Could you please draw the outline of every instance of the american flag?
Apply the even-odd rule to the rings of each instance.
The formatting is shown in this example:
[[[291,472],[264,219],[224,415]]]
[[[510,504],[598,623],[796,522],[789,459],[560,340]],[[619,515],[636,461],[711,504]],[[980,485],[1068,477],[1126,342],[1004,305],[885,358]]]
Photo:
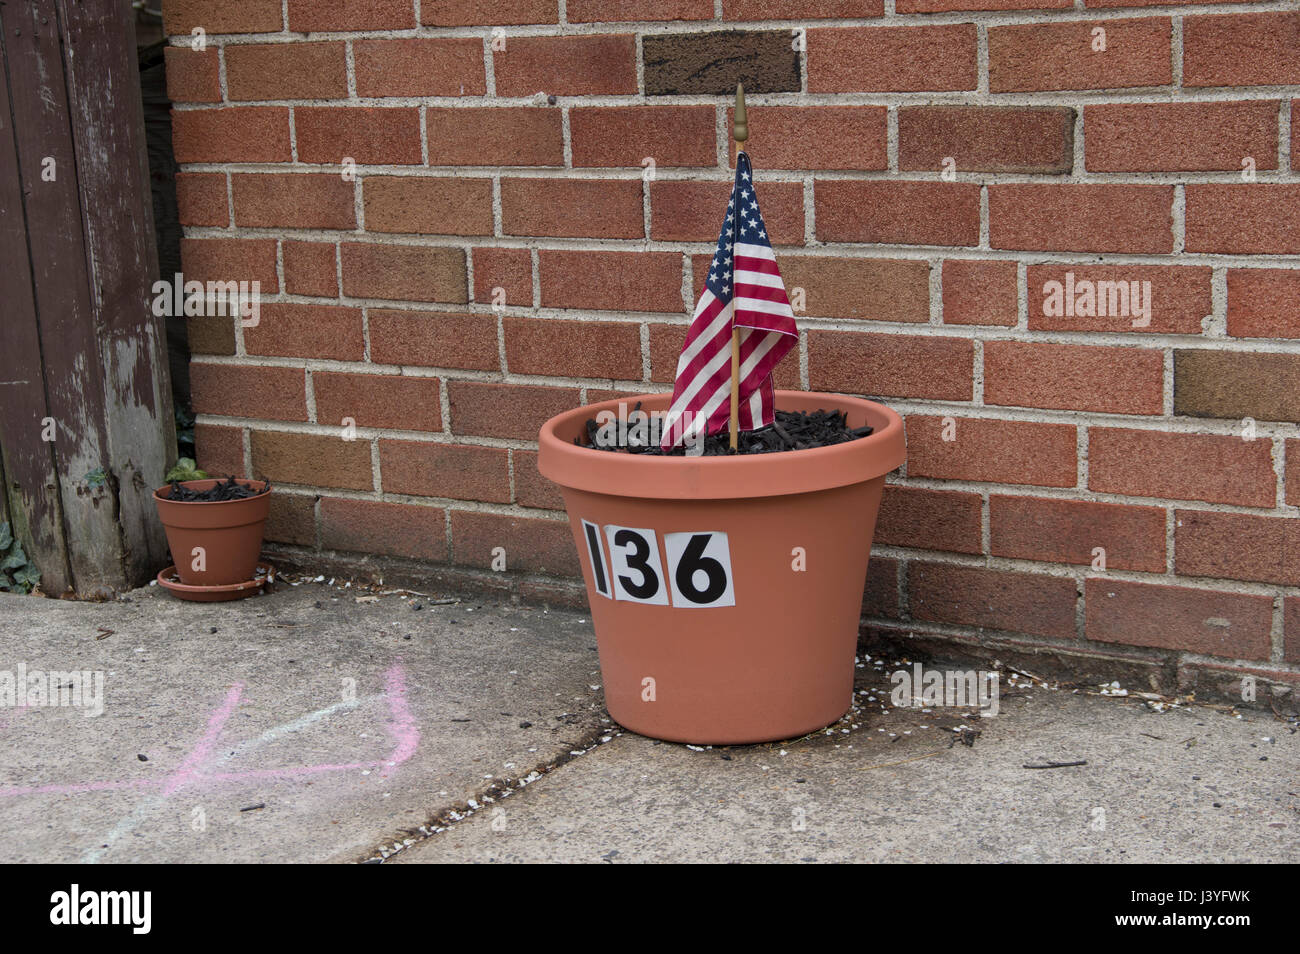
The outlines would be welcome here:
[[[738,155],[735,182],[708,276],[686,336],[677,369],[673,398],[665,423],[664,449],[670,448],[699,433],[713,433],[727,426],[730,414],[731,339],[733,324],[740,329],[740,368],[739,407],[740,429],[751,430],[774,422],[773,369],[798,340],[795,321],[754,190],[749,157],[743,151]]]

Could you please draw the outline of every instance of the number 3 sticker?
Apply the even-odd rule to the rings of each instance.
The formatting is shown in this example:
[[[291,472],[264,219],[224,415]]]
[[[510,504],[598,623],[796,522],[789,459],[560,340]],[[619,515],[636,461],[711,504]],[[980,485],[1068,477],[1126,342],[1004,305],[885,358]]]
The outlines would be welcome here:
[[[727,535],[722,531],[671,533],[664,535],[668,563],[671,568],[672,603],[676,607],[718,607],[735,605]]]
[[[656,535],[653,530],[612,526],[605,526],[608,541],[615,599],[651,604],[667,605],[668,597],[664,586]]]

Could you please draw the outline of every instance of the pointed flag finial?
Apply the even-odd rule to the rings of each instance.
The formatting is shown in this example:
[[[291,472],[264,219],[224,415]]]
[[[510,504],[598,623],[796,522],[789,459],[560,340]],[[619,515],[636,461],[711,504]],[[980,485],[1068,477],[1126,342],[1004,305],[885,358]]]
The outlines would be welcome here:
[[[738,83],[737,87],[733,126],[733,137],[737,145],[737,152],[741,151],[748,138],[748,126],[743,84]]]

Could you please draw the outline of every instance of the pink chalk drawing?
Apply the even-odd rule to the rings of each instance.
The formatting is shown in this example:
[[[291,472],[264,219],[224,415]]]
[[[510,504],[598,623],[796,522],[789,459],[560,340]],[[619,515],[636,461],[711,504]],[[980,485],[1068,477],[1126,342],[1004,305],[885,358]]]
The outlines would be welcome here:
[[[407,703],[404,669],[398,664],[387,670],[385,683],[386,695],[389,700],[392,717],[388,725],[390,731],[397,744],[390,761],[397,764],[407,761],[414,753],[418,745],[420,736],[418,727]]]
[[[206,762],[211,749],[225,725],[237,707],[244,687],[244,683],[236,683],[228,692],[225,702],[210,716],[204,736],[173,774],[164,781],[161,794],[167,797],[193,779],[200,767]]]
[[[420,742],[420,732],[407,701],[404,669],[399,661],[386,671],[384,692],[379,696],[388,703],[389,714],[385,727],[395,746],[386,759],[231,771],[216,771],[230,756],[214,758],[213,751],[231,717],[239,707],[245,686],[239,682],[231,686],[221,704],[209,715],[204,733],[178,767],[162,779],[107,780],[27,786],[0,787],[0,798],[48,794],[69,794],[121,790],[154,790],[164,800],[183,788],[197,788],[220,782],[239,782],[261,779],[294,779],[332,772],[379,769],[382,778],[412,757]],[[264,733],[250,742],[272,741],[343,708],[356,708],[336,704]]]

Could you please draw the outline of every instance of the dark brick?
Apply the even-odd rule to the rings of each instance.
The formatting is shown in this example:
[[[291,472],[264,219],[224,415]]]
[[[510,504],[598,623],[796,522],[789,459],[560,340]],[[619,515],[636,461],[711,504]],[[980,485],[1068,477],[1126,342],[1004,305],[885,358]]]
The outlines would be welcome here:
[[[723,31],[653,35],[646,35],[642,41],[646,95],[703,94],[734,94],[737,83],[743,83],[747,92],[799,92],[801,84],[799,52],[793,50],[789,30],[769,31]]]
[[[185,319],[190,354],[211,354],[232,355],[236,354],[236,341],[234,318],[227,316],[193,316]]]
[[[1174,383],[1175,413],[1193,416],[1232,419],[1251,417],[1258,420],[1300,422],[1300,355],[1229,352],[1202,350],[1176,350],[1174,357]]]

